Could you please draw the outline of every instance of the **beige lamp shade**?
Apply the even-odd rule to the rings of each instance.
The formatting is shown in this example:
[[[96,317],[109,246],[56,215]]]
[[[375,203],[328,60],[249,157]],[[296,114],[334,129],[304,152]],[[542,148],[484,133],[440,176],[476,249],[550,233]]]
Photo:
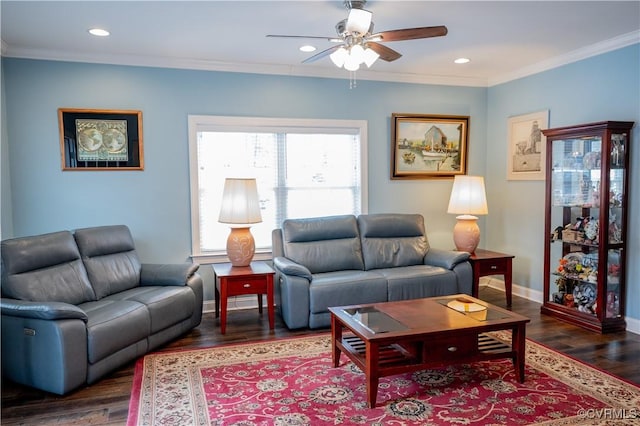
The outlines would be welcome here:
[[[484,215],[488,214],[488,209],[487,205],[484,181],[483,176],[476,176],[458,175],[454,177],[454,181],[447,212],[452,214],[473,215]]]
[[[225,181],[219,218],[219,222],[231,225],[231,232],[227,240],[227,254],[233,267],[248,266],[253,258],[255,251],[255,241],[250,231],[250,225],[262,221],[256,182],[255,178],[227,178]]]
[[[473,254],[479,243],[480,239],[480,230],[477,224],[477,217],[474,215],[483,215],[488,214],[488,210],[483,176],[475,176],[459,175],[454,177],[454,182],[447,212],[453,214],[458,214],[457,218],[457,222],[454,228],[453,237],[456,248],[461,251],[465,251]]]
[[[256,180],[255,178],[227,178],[225,181],[221,206],[219,217],[219,222],[229,224],[234,224],[245,225],[262,222]]]

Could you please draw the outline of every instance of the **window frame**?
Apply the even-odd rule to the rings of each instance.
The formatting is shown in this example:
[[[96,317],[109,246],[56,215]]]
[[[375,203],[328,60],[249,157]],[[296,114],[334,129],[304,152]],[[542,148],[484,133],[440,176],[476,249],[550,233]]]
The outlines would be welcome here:
[[[207,264],[227,261],[226,252],[203,253],[200,249],[200,219],[198,176],[198,133],[203,131],[220,132],[264,132],[283,133],[290,132],[347,133],[358,134],[360,139],[360,177],[361,181],[360,208],[362,214],[367,213],[368,199],[368,153],[367,120],[317,119],[280,118],[262,117],[243,117],[204,115],[188,115],[188,124],[190,194],[192,259],[202,264]],[[259,260],[271,260],[273,251],[269,250],[256,251],[254,259]]]

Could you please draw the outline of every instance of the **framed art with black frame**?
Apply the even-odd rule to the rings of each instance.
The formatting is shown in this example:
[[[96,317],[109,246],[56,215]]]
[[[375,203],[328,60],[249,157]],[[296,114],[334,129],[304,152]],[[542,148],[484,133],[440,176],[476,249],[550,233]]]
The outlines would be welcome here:
[[[135,110],[108,110],[60,108],[58,112],[62,169],[64,171],[91,170],[139,170],[144,170],[142,124],[142,112]]]
[[[466,175],[467,163],[467,143],[469,127],[469,116],[426,115],[418,114],[405,114],[393,113],[391,119],[391,179],[419,179],[448,178],[458,175]]]

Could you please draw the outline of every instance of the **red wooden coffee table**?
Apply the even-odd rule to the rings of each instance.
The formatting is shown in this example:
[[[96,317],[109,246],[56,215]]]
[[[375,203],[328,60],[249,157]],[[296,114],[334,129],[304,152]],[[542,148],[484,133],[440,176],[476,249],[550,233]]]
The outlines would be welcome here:
[[[511,358],[514,364],[516,377],[520,382],[524,381],[526,323],[530,320],[522,315],[503,309],[467,295],[455,295],[421,299],[373,304],[336,307],[329,308],[331,315],[333,367],[338,367],[341,351],[365,373],[368,405],[373,408],[376,402],[378,383],[381,377],[419,370],[441,365],[505,358]],[[489,336],[486,331],[512,330],[511,346]]]

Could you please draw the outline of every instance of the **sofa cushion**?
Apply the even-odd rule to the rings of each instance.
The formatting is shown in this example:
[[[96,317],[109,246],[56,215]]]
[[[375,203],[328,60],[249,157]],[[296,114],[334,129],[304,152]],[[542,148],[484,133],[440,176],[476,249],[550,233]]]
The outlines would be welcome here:
[[[427,265],[414,265],[400,268],[377,269],[376,271],[385,277],[387,281],[388,293],[388,300],[392,301],[431,297],[453,294],[457,292],[457,279],[455,273],[444,268]]]
[[[76,241],[91,283],[98,300],[109,295],[139,286],[140,282],[141,265],[137,255],[132,236],[127,226],[120,225],[79,229],[75,231],[74,236]]]
[[[414,214],[374,214],[370,215],[360,215],[357,219],[362,241],[362,251],[366,270],[422,264],[429,248],[422,215]]]
[[[120,350],[147,338],[150,333],[150,319],[147,307],[138,302],[130,301],[101,300],[94,302],[90,302],[79,305],[87,314],[88,318],[87,327],[87,354],[89,363],[93,364]]]
[[[360,239],[357,222],[355,216],[349,215],[315,218],[285,220],[282,225],[284,253],[286,257],[308,268],[311,273],[319,273],[346,270],[360,270],[364,269]]]
[[[71,233],[66,231],[13,239],[2,241],[1,247],[2,265],[2,296],[15,299],[38,302],[54,301],[75,304],[95,300],[96,296],[92,288],[75,242]]]
[[[150,326],[151,334],[156,333],[191,317],[193,313],[194,306],[196,306],[194,293],[189,286],[148,286],[146,287],[140,287],[128,290],[106,297],[102,300],[107,301],[116,300],[135,301],[144,304],[147,308],[150,321]]]
[[[314,314],[327,312],[329,307],[369,303],[383,302],[387,300],[387,282],[386,278],[377,272],[367,271],[355,271],[343,271],[315,274],[309,287],[310,299],[310,313]]]

